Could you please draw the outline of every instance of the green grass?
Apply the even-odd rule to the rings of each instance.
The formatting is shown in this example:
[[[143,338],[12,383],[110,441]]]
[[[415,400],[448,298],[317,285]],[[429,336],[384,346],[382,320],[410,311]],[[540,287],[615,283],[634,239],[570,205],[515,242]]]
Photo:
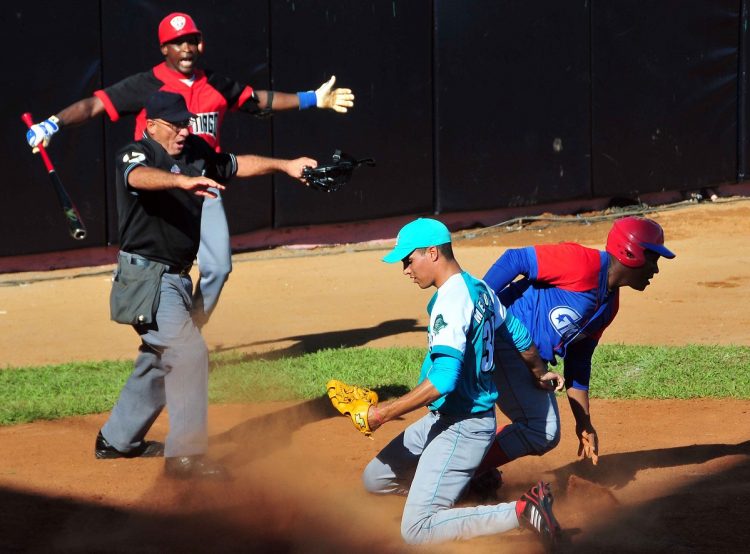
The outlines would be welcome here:
[[[750,398],[750,347],[732,346],[700,346],[692,345],[679,347],[603,345],[595,351],[592,367],[591,395],[600,398],[621,398],[625,399],[644,398],[660,399],[719,398]]]
[[[421,348],[344,348],[325,350],[297,357],[272,360],[252,358],[238,353],[212,354],[209,398],[214,403],[309,399],[320,396],[328,379],[335,378],[379,389],[381,397],[402,394],[415,385],[424,352]],[[750,347],[726,346],[647,347],[643,346],[601,345],[594,355],[591,388],[592,396],[602,398],[694,398],[705,397],[750,399]],[[0,425],[110,411],[132,368],[132,361],[81,363],[39,367],[0,369]]]

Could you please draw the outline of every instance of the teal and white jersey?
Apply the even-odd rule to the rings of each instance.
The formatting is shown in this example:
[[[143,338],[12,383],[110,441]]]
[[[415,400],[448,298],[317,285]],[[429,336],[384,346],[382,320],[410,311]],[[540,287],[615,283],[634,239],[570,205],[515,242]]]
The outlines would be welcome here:
[[[421,370],[419,382],[429,377],[436,357],[443,355],[459,360],[460,368],[455,387],[430,405],[430,409],[453,415],[469,413],[477,413],[492,409],[498,394],[491,375],[495,367],[493,343],[496,329],[504,322],[506,312],[493,291],[481,280],[465,272],[451,276],[436,292],[426,308],[430,316],[428,331],[429,348]]]

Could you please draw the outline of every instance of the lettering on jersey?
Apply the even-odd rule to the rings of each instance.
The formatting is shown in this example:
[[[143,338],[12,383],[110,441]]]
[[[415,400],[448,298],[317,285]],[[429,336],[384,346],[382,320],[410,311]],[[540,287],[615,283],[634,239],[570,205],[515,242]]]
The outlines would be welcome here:
[[[559,335],[565,340],[580,331],[579,324],[581,317],[575,310],[568,306],[558,306],[549,311],[549,321]]]
[[[448,326],[444,319],[442,315],[443,314],[438,314],[436,318],[435,317],[435,322],[433,326],[433,334],[436,335],[444,328]]]
[[[485,313],[489,305],[489,295],[485,292],[480,294],[475,307],[474,315],[474,319],[477,324],[480,324],[485,315]]]
[[[123,163],[142,163],[145,159],[145,154],[140,152],[131,152],[123,156]]]
[[[217,112],[209,112],[207,113],[199,113],[192,121],[191,125],[193,134],[200,135],[209,135],[216,138],[218,129],[219,113]]]
[[[170,172],[174,174],[180,174],[181,172],[180,168],[175,164],[170,168]]]

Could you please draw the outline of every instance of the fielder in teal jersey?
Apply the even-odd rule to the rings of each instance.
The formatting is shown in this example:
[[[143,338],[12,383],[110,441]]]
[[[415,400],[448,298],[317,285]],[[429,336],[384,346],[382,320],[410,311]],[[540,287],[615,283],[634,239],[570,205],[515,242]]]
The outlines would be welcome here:
[[[504,532],[522,526],[535,530],[547,544],[554,543],[560,531],[552,511],[552,497],[549,484],[540,481],[517,501],[494,505],[454,508],[495,437],[495,405],[497,390],[492,379],[494,340],[504,340],[505,334],[494,332],[506,324],[506,312],[491,289],[482,281],[463,271],[453,255],[450,233],[442,223],[433,219],[420,218],[403,227],[398,235],[396,247],[383,259],[389,263],[402,262],[404,274],[423,289],[435,286],[437,291],[429,303],[429,346],[417,387],[400,398],[370,407],[367,417],[372,432],[386,422],[425,406],[429,409],[428,413],[391,441],[366,467],[362,478],[366,489],[377,494],[407,494],[401,527],[402,536],[409,544],[432,543]]]

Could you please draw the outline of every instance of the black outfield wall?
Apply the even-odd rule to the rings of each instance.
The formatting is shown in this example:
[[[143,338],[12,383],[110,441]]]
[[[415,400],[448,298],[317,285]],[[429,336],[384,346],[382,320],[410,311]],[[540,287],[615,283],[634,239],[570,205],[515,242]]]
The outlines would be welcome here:
[[[328,195],[309,190],[284,175],[232,181],[224,197],[231,229],[235,234],[263,228],[363,220],[405,214],[424,214],[523,206],[578,199],[620,197],[667,190],[689,190],[746,178],[748,154],[747,0],[645,1],[496,2],[488,0],[246,1],[128,1],[78,0],[64,3],[42,0],[8,5],[0,14],[6,40],[20,51],[6,57],[2,106],[5,217],[0,221],[0,257],[117,244],[113,165],[114,152],[132,137],[132,118],[113,123],[103,118],[60,132],[48,150],[87,224],[89,236],[79,243],[70,238],[41,161],[26,147],[20,114],[30,110],[38,121],[134,72],[147,70],[161,61],[156,34],[157,23],[170,11],[190,12],[205,35],[206,52],[201,64],[258,88],[293,92],[315,88],[335,73],[338,85],[355,89],[356,106],[347,116],[318,110],[279,114],[264,120],[230,113],[221,132],[224,150],[286,157],[309,155],[325,163],[337,147],[357,157],[375,157],[378,167],[358,170],[348,188]]]

